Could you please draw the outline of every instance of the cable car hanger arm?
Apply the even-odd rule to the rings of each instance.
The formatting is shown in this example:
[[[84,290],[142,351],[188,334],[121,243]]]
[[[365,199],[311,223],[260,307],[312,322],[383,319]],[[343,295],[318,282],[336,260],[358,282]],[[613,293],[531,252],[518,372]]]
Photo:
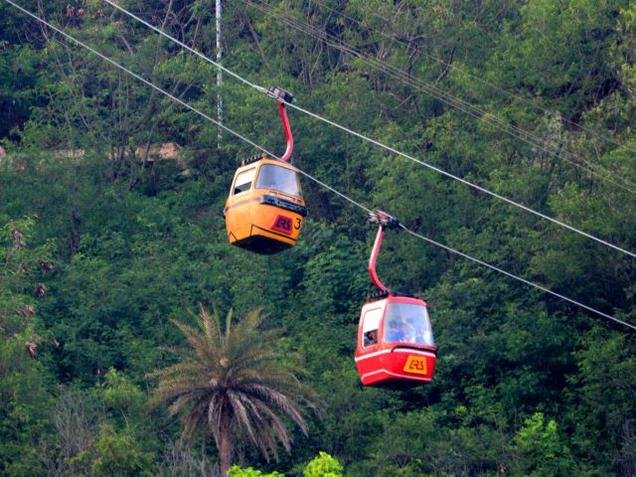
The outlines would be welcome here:
[[[377,258],[382,244],[384,233],[384,228],[396,229],[400,227],[399,221],[394,217],[380,210],[377,210],[369,213],[369,221],[373,223],[378,223],[379,226],[369,260],[368,267],[369,276],[374,285],[383,293],[389,293],[390,291],[380,280],[376,271]]]
[[[270,87],[267,91],[267,95],[277,100],[278,104],[280,118],[282,123],[286,141],[286,149],[284,153],[280,158],[281,161],[289,162],[293,151],[294,141],[288,116],[285,104],[291,104],[294,98],[291,93],[278,87]]]

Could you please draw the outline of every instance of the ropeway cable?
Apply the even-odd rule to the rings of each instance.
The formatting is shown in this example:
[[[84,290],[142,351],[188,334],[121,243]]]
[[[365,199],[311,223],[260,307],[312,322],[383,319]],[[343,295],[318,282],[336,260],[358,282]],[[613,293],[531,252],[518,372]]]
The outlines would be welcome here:
[[[401,224],[400,225],[401,228],[411,235],[453,253],[506,276],[538,289],[544,292],[578,306],[586,310],[623,325],[636,330],[636,325],[623,321],[570,298],[564,295],[560,294],[540,285],[513,274],[493,265],[464,253],[460,251],[429,238],[412,230]]]
[[[474,189],[510,204],[532,214],[606,246],[636,259],[636,253],[630,251],[547,215],[497,193],[487,189],[405,153],[328,119],[291,103],[285,103],[290,107],[363,140],[392,153],[419,164],[447,177],[458,181]],[[123,13],[140,22],[151,29],[198,56],[205,61],[226,72],[243,83],[266,94],[266,89],[253,83],[234,72],[224,67],[208,57],[168,34],[124,8],[110,0],[102,0]]]
[[[62,30],[10,0],[4,0],[26,14],[62,35],[74,43],[90,51],[106,61],[183,106],[215,124],[231,134],[264,152],[274,157],[278,157],[259,145],[195,108],[111,59]],[[636,325],[626,322],[547,288],[506,271],[500,268],[452,248],[409,229],[405,225],[400,225],[403,229],[413,236],[495,271],[530,286],[580,307],[597,315],[630,328],[636,330]],[[329,190],[368,213],[370,209],[307,173],[297,169],[299,173]]]
[[[561,221],[553,218],[495,192],[491,191],[433,165],[402,152],[396,149],[339,124],[325,118],[323,118],[312,112],[290,103],[289,106],[344,131],[348,133],[395,154],[401,156],[449,178],[453,179],[481,192],[503,201],[574,232],[606,246],[612,248],[632,257],[636,259],[636,254],[597,237]]]
[[[274,15],[277,20],[310,36],[341,52],[349,54],[364,61],[372,67],[394,78],[403,83],[429,95],[477,120],[482,120],[492,126],[527,144],[552,156],[562,160],[631,193],[635,192],[635,185],[622,176],[617,177],[610,171],[598,164],[589,163],[583,156],[574,154],[567,150],[562,151],[544,145],[542,139],[537,135],[518,126],[507,122],[471,103],[450,93],[430,82],[414,77],[409,73],[384,61],[375,58],[344,42],[335,35],[325,32],[311,24],[289,13],[280,15],[273,6],[264,1],[241,0],[245,4],[253,7],[267,14]],[[568,157],[570,156],[582,161],[587,167]]]
[[[162,30],[158,28],[117,4],[109,0],[102,0],[105,2],[129,16],[140,22],[171,41],[176,43],[183,48],[189,51],[219,69],[246,85],[259,91],[259,92],[267,94],[267,89],[250,81],[231,70],[225,67],[221,64],[213,60],[191,47],[166,33]]]
[[[477,82],[506,95],[510,98],[520,101],[534,109],[549,115],[549,110],[521,95],[513,92],[495,83],[470,72],[430,53],[419,47],[416,43],[414,49],[424,56],[438,63],[445,68],[455,70]],[[395,31],[388,33],[382,31],[336,9],[328,6],[323,0],[313,0],[316,4],[340,17],[355,23],[370,33],[374,32],[391,41],[399,43],[407,48],[411,48],[411,42],[399,38],[399,33]],[[617,140],[586,127],[565,117],[564,121],[579,131],[588,133],[598,139],[600,139],[620,147],[625,147],[630,151],[636,153],[636,151],[624,144],[620,144]],[[371,16],[374,16],[389,24],[389,19],[373,12],[369,12]]]
[[[218,126],[227,132],[272,157],[280,159],[280,157],[246,137],[226,126],[205,113],[201,111],[149,81],[122,65],[57,27],[10,0],[4,0],[8,3],[62,35],[69,40],[78,45],[86,49],[112,65],[123,71],[186,108]],[[372,211],[368,208],[308,173],[296,168],[299,173],[321,186],[327,189],[356,206],[368,212]],[[253,84],[248,81],[241,79],[244,83],[263,91],[268,92],[265,88]],[[237,74],[232,73],[233,76],[240,78]]]

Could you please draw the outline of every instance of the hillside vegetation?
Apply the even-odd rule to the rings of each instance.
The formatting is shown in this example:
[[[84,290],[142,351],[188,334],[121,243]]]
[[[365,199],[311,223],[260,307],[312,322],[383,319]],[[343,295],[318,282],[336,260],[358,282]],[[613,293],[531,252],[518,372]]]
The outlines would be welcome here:
[[[175,323],[195,327],[201,308],[235,323],[262,310],[265,329],[278,329],[277,352],[313,394],[317,409],[303,409],[307,434],[287,421],[291,450],[278,446],[278,460],[264,458],[247,438],[238,440],[233,464],[288,475],[319,475],[322,464],[350,476],[636,475],[636,333],[629,327],[523,283],[407,233],[388,231],[378,265],[379,276],[393,289],[422,295],[427,301],[439,351],[434,382],[405,391],[361,388],[353,360],[359,310],[372,287],[366,269],[374,232],[363,210],[305,176],[302,183],[309,214],[296,247],[267,257],[228,245],[222,210],[236,166],[259,150],[0,0],[0,308],[0,474],[9,476],[58,475],[215,475],[219,455],[212,435],[196,434],[192,443],[181,439],[181,420],[169,417],[167,404],[149,405],[158,385],[156,371],[175,364],[186,339]],[[386,210],[418,234],[539,285],[628,324],[636,324],[636,260],[629,255],[479,191],[403,156],[407,155],[629,251],[636,251],[636,4],[627,0],[444,1],[440,0],[235,0],[222,3],[222,65],[253,83],[292,91],[297,106],[404,153],[397,155],[294,108],[288,110],[296,141],[292,164],[367,208]],[[215,120],[221,97],[223,125],[277,155],[286,147],[275,100],[225,73],[220,88],[215,67],[101,0],[18,0],[20,5]],[[217,58],[213,0],[122,0],[118,4],[208,57]]]

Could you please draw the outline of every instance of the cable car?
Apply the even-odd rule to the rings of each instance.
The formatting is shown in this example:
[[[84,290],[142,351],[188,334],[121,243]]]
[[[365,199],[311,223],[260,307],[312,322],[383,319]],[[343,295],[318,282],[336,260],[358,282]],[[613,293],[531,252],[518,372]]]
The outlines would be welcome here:
[[[263,154],[244,161],[235,173],[224,209],[225,222],[228,240],[231,244],[260,254],[273,254],[289,248],[296,244],[307,212],[302,194],[298,172],[289,162],[293,149],[293,137],[284,102],[290,103],[294,98],[291,94],[278,88],[269,88],[268,94],[276,98],[287,144],[286,151],[280,159]]]
[[[375,386],[401,389],[430,382],[435,372],[437,349],[434,340],[427,303],[419,297],[391,291],[379,281],[375,268],[385,228],[399,228],[399,221],[382,211],[377,211],[372,214],[372,220],[379,223],[379,228],[371,254],[368,270],[372,281],[379,291],[375,296],[367,301],[362,307],[358,329],[356,348],[354,357],[360,380],[364,386]]]

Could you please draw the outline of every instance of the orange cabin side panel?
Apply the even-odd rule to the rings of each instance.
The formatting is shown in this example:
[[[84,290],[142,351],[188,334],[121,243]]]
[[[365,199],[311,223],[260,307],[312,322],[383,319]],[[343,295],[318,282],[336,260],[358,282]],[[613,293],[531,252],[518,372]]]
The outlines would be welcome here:
[[[242,240],[255,235],[259,235],[293,245],[297,242],[305,218],[297,213],[271,205],[260,203],[261,197],[266,194],[268,190],[251,190],[229,198],[226,203],[225,213],[226,229],[230,243]]]
[[[304,209],[305,205],[303,197],[285,194],[276,189],[264,188],[255,188],[254,182],[259,175],[262,167],[269,164],[289,170],[295,170],[292,166],[270,159],[262,159],[256,163],[241,167],[236,172],[232,185],[232,189],[226,202],[224,211],[227,235],[229,243],[263,253],[272,253],[293,246],[298,240],[304,219],[304,215],[295,211],[299,208]],[[252,170],[250,185],[246,185],[246,179],[239,184],[247,189],[237,193],[238,178],[242,173],[244,177]]]

